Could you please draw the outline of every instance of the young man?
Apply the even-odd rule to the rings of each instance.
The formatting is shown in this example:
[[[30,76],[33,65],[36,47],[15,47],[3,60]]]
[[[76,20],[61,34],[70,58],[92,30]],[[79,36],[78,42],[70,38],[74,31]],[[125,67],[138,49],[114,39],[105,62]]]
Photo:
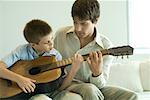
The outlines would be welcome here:
[[[72,56],[76,53],[78,53],[82,55],[89,54],[88,60],[83,62],[80,68],[75,76],[75,81],[72,82],[70,86],[67,87],[64,93],[64,97],[66,94],[68,97],[67,93],[72,92],[77,94],[75,95],[79,95],[83,98],[80,100],[132,100],[136,100],[137,98],[136,94],[130,91],[115,87],[107,87],[105,86],[108,79],[110,67],[110,65],[112,61],[112,56],[107,55],[105,56],[101,56],[103,55],[100,51],[100,50],[107,49],[111,47],[112,47],[112,43],[109,40],[109,39],[99,33],[97,27],[96,29],[96,25],[99,19],[100,15],[100,9],[99,4],[97,0],[76,0],[73,5],[72,8],[71,12],[73,20],[74,26],[71,26],[62,28],[56,32],[56,36],[54,41],[54,45],[57,50],[59,50],[62,55],[63,58],[67,58]],[[67,71],[70,72],[71,67],[67,67]],[[72,98],[74,97],[70,97],[70,100]]]
[[[27,23],[24,29],[24,36],[28,43],[29,44],[25,44],[18,47],[8,55],[0,60],[0,78],[7,79],[16,82],[19,87],[21,88],[24,93],[22,93],[19,95],[4,99],[7,100],[28,100],[30,97],[30,100],[52,100],[47,96],[43,94],[37,95],[35,94],[39,92],[34,91],[36,90],[36,80],[34,80],[25,76],[20,75],[8,69],[6,68],[8,68],[13,65],[13,64],[19,60],[33,60],[41,56],[50,56],[55,55],[55,56],[57,60],[61,60],[62,58],[62,57],[59,52],[55,49],[53,47],[53,36],[51,27],[44,21],[36,19],[35,20],[31,20],[31,21]],[[63,81],[63,80],[62,77],[58,78],[59,81],[55,81],[53,84],[52,89],[55,85],[59,87],[56,87],[57,90],[61,85],[61,87],[62,89],[69,85],[67,84],[70,83],[72,79],[68,74],[64,82]],[[79,67],[80,64],[83,60],[82,56],[78,54],[75,54],[72,66]],[[57,83],[59,85],[56,85]],[[20,65],[19,67],[21,67]],[[63,85],[62,83],[63,82]],[[35,95],[37,96],[34,96]]]

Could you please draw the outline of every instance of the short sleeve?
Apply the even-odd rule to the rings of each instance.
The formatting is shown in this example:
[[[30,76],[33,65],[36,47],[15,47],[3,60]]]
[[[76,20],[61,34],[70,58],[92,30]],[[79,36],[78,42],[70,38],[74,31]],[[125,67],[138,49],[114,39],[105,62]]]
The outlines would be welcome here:
[[[18,47],[16,49],[11,52],[11,53],[7,55],[3,58],[1,60],[9,67],[13,65],[16,61],[20,60],[20,56],[19,56],[21,53],[21,49],[22,48]]]

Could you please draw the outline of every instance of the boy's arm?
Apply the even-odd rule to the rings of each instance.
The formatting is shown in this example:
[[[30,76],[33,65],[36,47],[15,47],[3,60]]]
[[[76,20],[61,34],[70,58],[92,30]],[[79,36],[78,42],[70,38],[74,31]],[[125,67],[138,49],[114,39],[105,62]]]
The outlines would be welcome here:
[[[29,78],[24,77],[11,71],[8,69],[7,70],[7,65],[2,61],[0,61],[0,78],[8,79],[17,83],[19,86],[25,93],[30,92],[34,92],[35,86],[34,82],[36,81]]]
[[[71,83],[73,79],[80,67],[81,62],[83,62],[83,57],[79,54],[75,54],[72,64],[72,68],[71,69],[64,80],[60,88],[58,89],[61,90],[62,90],[68,87]]]

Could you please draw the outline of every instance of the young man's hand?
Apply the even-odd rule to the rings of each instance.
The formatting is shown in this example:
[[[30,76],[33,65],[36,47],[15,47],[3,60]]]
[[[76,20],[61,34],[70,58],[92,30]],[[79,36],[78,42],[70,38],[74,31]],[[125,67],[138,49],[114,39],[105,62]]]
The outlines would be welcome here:
[[[17,79],[17,83],[20,88],[26,93],[29,93],[34,92],[35,87],[36,87],[34,83],[37,81],[23,76],[21,76]]]
[[[73,59],[72,66],[72,67],[76,73],[79,69],[81,64],[84,60],[82,56],[79,54],[75,54]]]
[[[102,72],[103,61],[102,54],[100,51],[94,51],[96,52],[92,52],[90,53],[88,58],[87,59],[88,64],[89,63],[91,71],[92,71],[93,76],[99,76]]]

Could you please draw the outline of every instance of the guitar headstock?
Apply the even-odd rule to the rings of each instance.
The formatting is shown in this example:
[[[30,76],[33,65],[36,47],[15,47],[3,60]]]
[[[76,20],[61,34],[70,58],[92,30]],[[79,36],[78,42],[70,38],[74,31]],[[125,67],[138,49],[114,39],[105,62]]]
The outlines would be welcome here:
[[[133,52],[134,48],[128,45],[126,46],[124,46],[116,47],[108,49],[108,51],[109,55],[118,56],[131,55],[133,55]]]

